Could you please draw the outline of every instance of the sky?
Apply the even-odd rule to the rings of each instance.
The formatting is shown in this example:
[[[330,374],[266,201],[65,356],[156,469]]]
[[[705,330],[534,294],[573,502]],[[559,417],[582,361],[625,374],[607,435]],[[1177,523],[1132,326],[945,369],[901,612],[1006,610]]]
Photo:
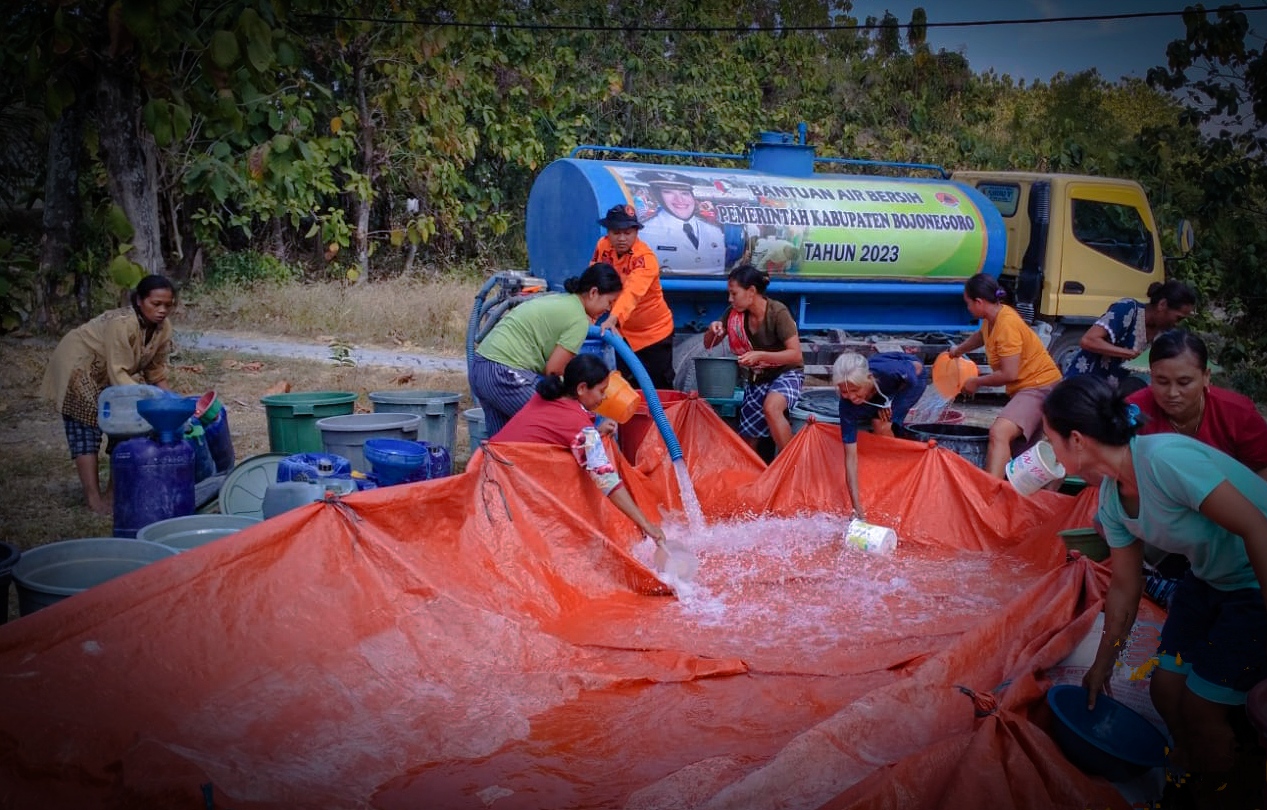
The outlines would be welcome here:
[[[1166,64],[1165,48],[1171,40],[1183,38],[1185,30],[1181,16],[1132,20],[1038,24],[965,28],[930,28],[926,37],[932,49],[963,52],[976,73],[990,68],[1018,79],[1048,81],[1058,72],[1075,73],[1094,67],[1108,81],[1128,76],[1144,79],[1149,68]],[[1195,0],[954,0],[922,0],[854,0],[852,15],[863,21],[869,14],[881,19],[888,9],[903,23],[909,22],[913,8],[924,7],[929,23],[973,20],[1047,18],[1055,17],[1181,10]],[[1259,35],[1267,34],[1267,11],[1249,12],[1251,28]],[[1241,0],[1241,5],[1262,5],[1261,0]],[[1220,5],[1212,0],[1206,4],[1207,9]]]

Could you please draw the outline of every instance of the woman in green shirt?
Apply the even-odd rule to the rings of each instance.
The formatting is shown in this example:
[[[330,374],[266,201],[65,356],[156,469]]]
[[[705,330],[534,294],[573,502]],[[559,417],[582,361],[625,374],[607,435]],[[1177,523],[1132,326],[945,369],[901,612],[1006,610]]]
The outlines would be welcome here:
[[[469,379],[472,393],[484,411],[487,435],[494,436],[532,397],[539,375],[561,376],[569,360],[579,352],[590,326],[610,308],[623,289],[618,272],[608,263],[596,263],[587,268],[580,276],[567,279],[564,285],[567,294],[542,296],[526,301],[505,314],[476,348]]]

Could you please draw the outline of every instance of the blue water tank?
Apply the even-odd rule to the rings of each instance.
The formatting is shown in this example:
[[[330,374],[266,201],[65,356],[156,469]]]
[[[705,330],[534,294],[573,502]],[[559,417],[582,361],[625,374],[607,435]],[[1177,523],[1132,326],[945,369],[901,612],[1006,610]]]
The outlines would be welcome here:
[[[143,527],[160,520],[194,514],[195,508],[195,452],[189,443],[179,439],[165,444],[145,437],[126,440],[115,447],[111,457],[114,488],[113,537],[133,538]]]
[[[613,205],[632,205],[644,227],[639,235],[660,259],[662,285],[679,329],[699,328],[718,317],[727,305],[726,272],[740,263],[751,263],[771,273],[770,295],[788,305],[802,329],[844,329],[855,332],[963,331],[976,325],[962,303],[962,281],[980,271],[998,277],[1006,255],[1006,228],[998,209],[972,186],[947,179],[815,172],[814,148],[777,133],[764,133],[750,151],[751,168],[722,168],[691,165],[666,165],[574,158],[558,159],[544,168],[532,186],[527,207],[527,245],[531,272],[556,290],[586,267],[604,230],[597,222]]]

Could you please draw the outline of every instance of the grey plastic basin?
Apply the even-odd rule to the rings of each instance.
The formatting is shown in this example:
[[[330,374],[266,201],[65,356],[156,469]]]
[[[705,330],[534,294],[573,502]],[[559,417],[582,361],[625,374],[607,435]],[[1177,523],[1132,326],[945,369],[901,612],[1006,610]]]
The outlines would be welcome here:
[[[176,554],[175,550],[163,545],[132,538],[83,538],[54,542],[25,551],[14,568],[13,579],[17,586],[19,601],[19,615],[24,616],[94,586],[131,572],[157,560]]]
[[[260,522],[255,517],[215,514],[197,514],[162,520],[143,527],[137,534],[137,539],[158,543],[178,551],[183,551],[198,547],[239,531]]]

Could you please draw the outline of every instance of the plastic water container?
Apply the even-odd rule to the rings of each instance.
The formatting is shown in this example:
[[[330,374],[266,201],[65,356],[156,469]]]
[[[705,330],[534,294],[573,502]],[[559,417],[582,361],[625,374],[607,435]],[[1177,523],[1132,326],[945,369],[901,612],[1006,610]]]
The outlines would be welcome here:
[[[89,588],[138,569],[149,563],[176,554],[174,550],[163,545],[129,538],[85,538],[54,542],[25,551],[13,570],[13,578],[17,585],[20,615],[25,616]]]
[[[316,483],[325,478],[351,478],[352,468],[350,461],[342,456],[328,453],[303,453],[289,456],[281,460],[278,464],[275,483],[294,481]]]
[[[235,464],[235,454],[228,419],[227,410],[214,391],[209,391],[200,398],[195,411],[195,415],[204,428],[206,439],[217,473],[226,473],[232,469]]]
[[[597,355],[601,358],[609,370],[616,370],[616,356],[614,348],[603,339],[587,338],[583,343],[580,349],[580,353],[592,354]]]
[[[327,492],[340,496],[358,491],[358,487],[354,479],[342,479],[330,478],[318,483],[292,481],[273,484],[267,487],[261,505],[262,515],[266,520],[286,511],[315,502],[324,500]]]
[[[332,453],[348,459],[354,470],[367,471],[367,464],[363,451],[364,442],[371,438],[392,438],[417,440],[419,427],[422,419],[419,415],[399,413],[372,413],[329,417],[317,421],[317,426],[321,434],[325,452]]]
[[[193,514],[196,508],[195,485],[195,451],[183,438],[183,425],[193,413],[196,403],[194,398],[171,398],[140,401],[137,406],[141,415],[153,427],[157,440],[145,437],[129,439],[119,444],[111,454],[115,488],[113,513],[115,537],[133,538],[140,529],[159,520]]]
[[[429,468],[429,478],[434,479],[446,477],[452,474],[452,459],[451,454],[445,447],[429,446],[428,449],[429,460],[428,464]]]
[[[142,400],[168,396],[168,392],[158,386],[137,384],[106,387],[98,397],[98,425],[105,435],[116,437],[128,437],[147,435],[152,429],[150,423],[141,417],[137,409],[137,403]]]
[[[183,440],[172,444],[164,444],[142,437],[125,440],[115,448],[111,457],[114,482],[113,534],[121,538],[134,538],[140,529],[159,520],[193,514],[195,510],[195,450]]]
[[[487,438],[484,413],[482,407],[464,410],[463,416],[467,423],[469,447],[471,453],[474,453]]]
[[[458,411],[458,405],[461,395],[456,392],[429,390],[372,391],[368,396],[375,413],[401,413],[414,414],[422,417],[418,432],[418,439],[432,447],[442,447],[451,452],[455,448]]]
[[[184,441],[194,450],[194,478],[196,484],[216,474],[216,466],[207,441],[205,431],[198,419],[193,419],[186,424]]]

